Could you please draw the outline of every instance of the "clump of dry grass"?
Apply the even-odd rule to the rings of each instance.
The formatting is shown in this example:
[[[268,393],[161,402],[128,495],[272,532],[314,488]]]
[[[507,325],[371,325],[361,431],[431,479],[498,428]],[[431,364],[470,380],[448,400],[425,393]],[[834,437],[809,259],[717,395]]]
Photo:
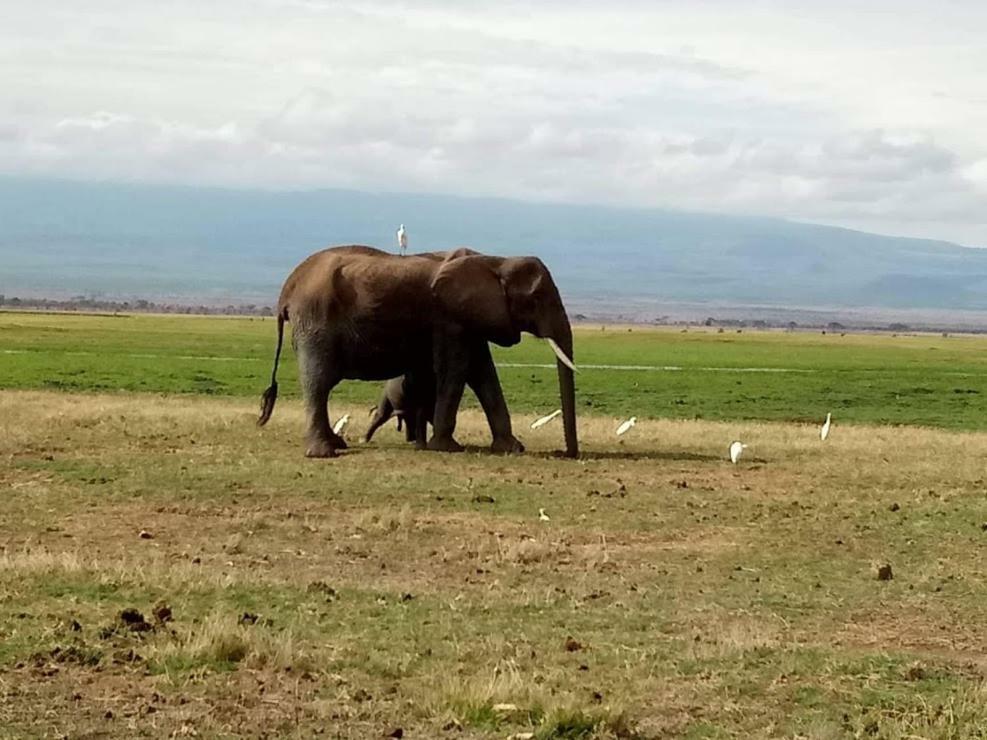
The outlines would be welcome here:
[[[363,512],[356,517],[354,524],[357,529],[376,534],[402,534],[406,537],[408,532],[416,526],[417,522],[409,506],[406,504],[397,510],[391,508],[380,510],[369,509]]]
[[[590,709],[575,707],[558,707],[553,709],[544,716],[531,740],[629,740],[640,736],[624,710],[616,710],[606,707],[597,707]]]
[[[637,735],[623,708],[605,706],[583,707],[571,697],[557,695],[530,681],[511,659],[497,664],[491,672],[459,680],[448,679],[426,698],[420,708],[431,716],[446,715],[460,725],[479,729],[496,730],[511,727],[528,727],[533,733],[530,737],[545,740],[556,738],[631,738]]]
[[[703,631],[695,636],[690,646],[691,655],[697,659],[712,659],[725,658],[761,649],[774,648],[782,644],[784,639],[784,625],[780,620],[767,617],[748,614],[733,614],[720,617],[712,617],[705,621]]]
[[[983,707],[987,696],[987,682],[982,682],[978,685],[967,688],[945,697],[940,701],[928,701],[921,699],[903,706],[893,706],[868,712],[860,716],[849,729],[854,737],[867,736],[877,736],[891,740],[912,740],[916,738],[941,738],[951,740],[984,737]]]
[[[223,551],[229,555],[239,555],[246,553],[247,541],[247,535],[240,533],[234,533],[227,538],[223,545]]]
[[[536,537],[522,535],[516,539],[497,538],[491,548],[478,548],[482,552],[491,552],[494,562],[511,565],[529,565],[537,563],[552,563],[562,565],[571,565],[586,569],[594,569],[611,562],[611,553],[605,538],[601,536],[600,541],[583,544],[575,544],[563,539],[553,539],[548,536]]]
[[[53,573],[77,573],[98,569],[97,560],[84,558],[74,551],[52,551],[47,548],[27,546],[16,550],[0,552],[0,572],[12,576],[35,576]]]
[[[545,697],[540,689],[524,679],[521,672],[514,661],[501,661],[491,672],[463,678],[447,678],[439,682],[437,687],[428,691],[421,706],[428,715],[445,714],[450,715],[458,722],[465,725],[494,727],[507,721],[529,724],[538,720],[544,713]]]
[[[498,554],[498,559],[503,563],[527,565],[550,560],[559,554],[559,546],[544,539],[537,539],[529,537],[523,537],[518,540],[507,543],[500,543]]]
[[[271,582],[272,578],[257,570],[247,570],[205,568],[190,560],[175,561],[159,550],[141,551],[138,559],[122,559],[111,555],[99,557],[84,555],[77,550],[57,551],[44,546],[25,546],[14,550],[0,551],[0,573],[8,578],[43,578],[47,576],[67,576],[96,585],[108,585],[163,589],[172,593],[187,592],[199,589],[223,589],[247,582],[254,587]]]
[[[166,671],[174,665],[186,670],[191,666],[215,668],[233,664],[242,664],[249,668],[311,672],[315,670],[316,661],[311,653],[302,647],[291,629],[277,631],[261,622],[246,625],[229,614],[214,612],[195,624],[175,632],[156,636],[148,646],[147,657],[151,665],[159,666]]]

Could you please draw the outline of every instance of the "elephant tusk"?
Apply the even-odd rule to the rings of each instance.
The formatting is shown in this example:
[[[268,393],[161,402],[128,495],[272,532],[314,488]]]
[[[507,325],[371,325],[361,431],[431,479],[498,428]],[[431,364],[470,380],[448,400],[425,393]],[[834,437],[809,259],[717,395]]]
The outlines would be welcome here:
[[[576,373],[578,369],[573,362],[564,352],[554,340],[547,337],[547,341],[560,362]]]

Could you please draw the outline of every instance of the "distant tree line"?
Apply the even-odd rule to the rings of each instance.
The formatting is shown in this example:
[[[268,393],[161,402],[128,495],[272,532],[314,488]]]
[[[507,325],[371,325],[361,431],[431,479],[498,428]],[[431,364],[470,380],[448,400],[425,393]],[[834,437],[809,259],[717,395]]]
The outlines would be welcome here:
[[[26,310],[113,313],[143,313],[244,316],[273,316],[274,308],[251,303],[231,304],[223,306],[200,304],[161,303],[143,299],[123,301],[77,296],[64,300],[41,298],[6,297],[0,293],[0,310]],[[886,331],[895,332],[926,331],[941,331],[944,336],[951,332],[974,333],[987,333],[986,327],[913,326],[898,321],[883,325],[861,323],[848,326],[836,321],[802,324],[780,318],[774,320],[719,318],[708,316],[703,321],[673,320],[668,315],[656,316],[650,319],[620,315],[597,316],[575,313],[571,319],[576,323],[593,323],[646,324],[685,327],[699,325],[733,330],[779,328],[791,331],[828,331],[842,333],[849,331]]]
[[[267,316],[273,315],[273,307],[253,304],[232,304],[221,306],[200,304],[192,305],[173,303],[160,303],[148,300],[120,301],[79,296],[64,300],[41,298],[32,298],[6,297],[0,293],[0,308],[11,309],[113,313],[146,313]]]

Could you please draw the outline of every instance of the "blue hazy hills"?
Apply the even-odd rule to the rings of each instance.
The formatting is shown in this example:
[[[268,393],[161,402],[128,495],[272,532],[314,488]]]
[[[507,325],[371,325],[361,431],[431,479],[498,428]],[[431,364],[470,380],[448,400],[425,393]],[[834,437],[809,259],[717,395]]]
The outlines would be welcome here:
[[[339,190],[277,192],[0,178],[0,293],[12,296],[143,298],[191,302],[274,304],[283,277],[305,256],[327,245],[361,243],[393,249],[397,224],[406,223],[412,252],[466,245],[493,254],[537,254],[549,265],[567,301],[596,306],[677,302],[800,307],[851,307],[987,309],[987,251],[939,241],[881,236],[857,231],[771,219],[666,211],[516,202],[508,200],[397,193],[381,194]]]

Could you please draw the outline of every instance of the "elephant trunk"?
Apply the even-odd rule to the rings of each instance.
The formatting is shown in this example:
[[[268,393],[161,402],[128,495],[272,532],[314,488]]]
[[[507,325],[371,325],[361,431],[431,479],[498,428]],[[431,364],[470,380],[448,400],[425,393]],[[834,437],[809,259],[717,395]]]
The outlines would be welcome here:
[[[567,457],[576,458],[579,453],[576,423],[576,414],[573,357],[573,341],[571,328],[567,318],[563,312],[561,319],[552,330],[544,335],[554,343],[553,350],[557,350],[557,366]],[[564,356],[569,362],[563,361]]]

